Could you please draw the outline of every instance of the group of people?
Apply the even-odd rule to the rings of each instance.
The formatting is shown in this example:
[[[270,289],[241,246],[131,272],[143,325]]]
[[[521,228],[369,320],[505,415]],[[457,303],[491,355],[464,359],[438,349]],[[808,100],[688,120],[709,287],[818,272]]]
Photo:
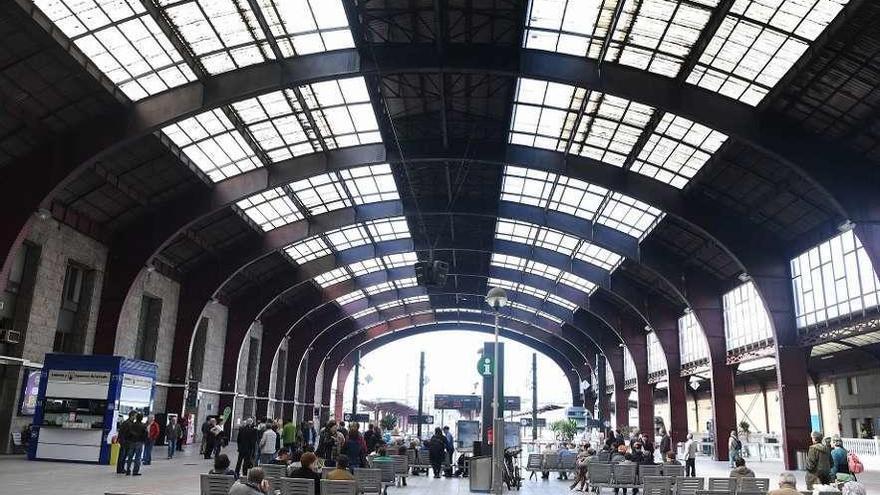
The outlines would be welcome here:
[[[131,410],[126,419],[117,425],[117,442],[120,446],[120,451],[117,458],[117,474],[140,476],[141,465],[150,465],[152,461],[152,454],[153,448],[160,434],[160,427],[151,414],[145,423],[143,415],[135,410]],[[176,440],[180,428],[176,422],[176,418],[172,418],[172,423],[168,425],[167,435],[173,435]],[[173,454],[173,450],[177,445],[176,441],[169,445],[169,459]]]
[[[600,450],[596,451],[587,443],[577,450],[570,449],[566,444],[562,444],[558,455],[576,455],[576,478],[570,486],[571,490],[583,491],[589,480],[589,462],[648,465],[659,463],[681,465],[669,435],[664,431],[660,431],[660,461],[656,459],[654,446],[649,437],[643,434],[633,434],[627,442],[620,430],[608,432]],[[805,479],[808,491],[818,484],[841,484],[843,494],[864,495],[864,486],[854,478],[862,468],[860,462],[847,452],[839,437],[825,439],[819,432],[812,432],[812,445],[808,451]],[[742,445],[734,431],[730,437],[731,460],[732,464],[729,476],[737,480],[756,477],[754,471],[747,466],[742,454]],[[684,445],[685,465],[685,476],[695,476],[695,460],[698,444],[689,433]],[[796,478],[791,472],[780,473],[779,488],[772,491],[768,495],[798,495]],[[560,479],[567,479],[564,473],[560,473]]]
[[[234,470],[227,455],[213,450],[215,443],[206,440],[206,452],[213,452],[214,465],[209,474],[231,475],[239,480],[230,491],[230,495],[250,495],[267,492],[268,484],[264,482],[264,474],[259,464],[279,464],[287,466],[286,473],[288,477],[314,479],[316,483],[316,495],[320,493],[321,467],[335,467],[326,477],[332,480],[353,480],[353,469],[384,461],[393,462],[386,450],[392,437],[373,424],[369,424],[362,434],[359,423],[354,422],[347,424],[331,420],[316,432],[311,421],[295,426],[291,421],[283,424],[277,420],[265,420],[257,422],[249,418],[243,421],[238,433],[238,458]],[[440,478],[443,465],[450,465],[454,449],[454,441],[448,427],[437,428],[430,439],[421,443],[415,442],[409,448],[427,447],[435,478]],[[407,446],[401,441],[394,447],[398,455],[406,455]],[[207,434],[210,434],[213,424],[208,422]]]

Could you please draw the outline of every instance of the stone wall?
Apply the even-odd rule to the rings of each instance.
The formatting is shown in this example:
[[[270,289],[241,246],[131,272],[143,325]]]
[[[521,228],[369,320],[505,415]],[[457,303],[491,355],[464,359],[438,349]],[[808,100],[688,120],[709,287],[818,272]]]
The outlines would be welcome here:
[[[52,219],[42,220],[33,218],[27,240],[42,247],[23,351],[23,359],[42,363],[46,353],[52,352],[62,298],[62,293],[67,266],[70,261],[74,261],[95,271],[94,281],[85,340],[84,353],[90,354],[93,348],[96,320],[100,300],[107,254],[106,246]]]
[[[144,269],[137,276],[124,301],[117,330],[114,354],[133,358],[138,336],[139,322],[143,296],[148,296],[161,299],[162,303],[155,358],[158,369],[158,382],[168,383],[174,341],[180,285],[175,281],[157,272]],[[165,411],[166,386],[157,387],[154,403],[154,411]]]
[[[204,360],[198,407],[199,424],[206,415],[218,414],[219,394],[221,384],[222,364],[228,320],[228,307],[218,302],[210,302],[206,306],[201,316],[208,319],[207,335],[205,341],[204,350],[192,349],[190,353],[204,352]]]
[[[235,391],[237,395],[235,401],[233,417],[237,419],[241,418],[244,409],[244,395],[246,395],[247,371],[249,367],[253,367],[258,370],[260,353],[257,349],[256,356],[256,362],[250,364],[248,361],[250,350],[250,338],[256,338],[261,345],[262,343],[263,330],[261,322],[257,321],[252,324],[241,345],[238,363],[238,371]],[[238,343],[232,343],[232,345],[238,345]],[[260,379],[259,374],[256,378]]]

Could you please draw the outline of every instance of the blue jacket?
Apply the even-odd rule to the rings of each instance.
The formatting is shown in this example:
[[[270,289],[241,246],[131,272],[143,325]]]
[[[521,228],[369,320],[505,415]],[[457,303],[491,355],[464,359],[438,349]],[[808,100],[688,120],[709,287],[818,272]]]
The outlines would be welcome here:
[[[832,462],[831,471],[831,475],[834,476],[838,473],[849,473],[848,462],[848,452],[842,447],[835,447],[831,452]]]

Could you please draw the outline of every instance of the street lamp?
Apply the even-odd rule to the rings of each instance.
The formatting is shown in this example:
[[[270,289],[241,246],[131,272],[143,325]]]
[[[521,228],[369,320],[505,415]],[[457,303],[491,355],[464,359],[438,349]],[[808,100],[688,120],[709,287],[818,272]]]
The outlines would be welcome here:
[[[492,493],[501,494],[501,469],[500,460],[503,454],[503,445],[499,440],[503,435],[503,420],[498,420],[499,403],[500,399],[499,394],[498,360],[499,354],[499,323],[500,309],[508,304],[507,291],[498,287],[492,287],[486,295],[486,303],[493,309],[495,316],[494,334],[493,387],[493,414],[492,418],[493,428],[492,468],[491,487]]]

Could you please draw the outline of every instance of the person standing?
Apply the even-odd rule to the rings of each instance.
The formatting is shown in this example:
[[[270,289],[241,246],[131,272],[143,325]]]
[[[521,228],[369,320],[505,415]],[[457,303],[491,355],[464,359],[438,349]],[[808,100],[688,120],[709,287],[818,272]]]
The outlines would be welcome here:
[[[338,456],[337,461],[344,456],[348,458],[350,469],[363,467],[366,456],[365,447],[363,446],[363,442],[357,430],[353,429],[350,431],[347,439],[340,450],[340,456]]]
[[[693,433],[688,433],[684,448],[685,452],[685,476],[690,477],[696,477],[695,464],[696,456],[698,447],[698,443],[693,438]]]
[[[206,445],[209,441],[209,432],[212,426],[211,421],[213,420],[206,417],[200,429],[202,435],[201,440],[200,453],[205,455]]]
[[[668,457],[669,452],[672,450],[672,445],[671,436],[664,428],[660,432],[660,442],[659,446],[662,460],[665,461]]]
[[[267,424],[265,431],[263,433],[259,443],[260,449],[260,462],[264,464],[270,463],[275,456],[276,451],[275,448],[278,436],[276,430],[276,426],[273,424]]]
[[[806,472],[805,478],[807,490],[812,492],[814,484],[828,484],[830,481],[830,474],[832,462],[832,457],[827,445],[823,442],[821,433],[814,431],[811,435],[812,444],[809,448],[807,453]]]
[[[368,451],[372,453],[375,449],[375,442],[373,439],[375,434],[374,427],[374,423],[369,423],[366,430],[363,435],[363,438],[366,444]]]
[[[254,458],[256,454],[257,444],[260,440],[259,434],[256,428],[254,427],[252,418],[247,418],[238,432],[237,443],[238,456],[235,470],[238,475],[246,474],[249,469],[254,466]]]
[[[172,459],[174,455],[181,433],[181,427],[177,422],[177,416],[171,416],[168,424],[166,427],[166,440],[168,447],[168,459]]]
[[[433,435],[428,444],[430,463],[434,472],[434,478],[441,478],[441,467],[445,455],[447,442],[446,437],[444,436],[441,428],[436,427]]]
[[[120,446],[120,450],[117,457],[117,474],[125,474],[125,464],[128,456],[128,452],[132,447],[131,427],[136,417],[136,411],[130,411],[127,419],[120,423],[117,429],[117,442]]]
[[[729,468],[736,468],[735,461],[738,457],[741,457],[742,445],[741,441],[739,439],[737,431],[733,430],[730,434],[728,445],[729,449]]]
[[[830,474],[833,481],[838,473],[850,474],[848,458],[848,451],[843,447],[841,438],[836,435],[833,439],[833,444],[834,446],[831,452],[832,460],[831,470]]]
[[[125,475],[140,476],[141,458],[143,453],[143,449],[147,436],[146,426],[143,421],[143,416],[137,413],[130,427],[129,440],[130,438],[130,447],[127,451],[125,469]],[[134,468],[132,471],[132,464],[134,464]]]
[[[225,437],[225,430],[223,418],[222,417],[217,420],[216,424],[212,427],[211,431],[213,444],[213,449],[211,453],[212,456],[215,457],[220,454],[221,449],[224,445]]]
[[[314,427],[314,422],[310,420],[306,423],[301,423],[302,429],[302,435],[304,451],[306,446],[316,447],[317,437],[317,433]]]
[[[451,434],[449,426],[444,426],[443,429],[444,436],[447,444],[446,448],[446,452],[447,464],[452,467],[453,464],[453,456],[455,449],[454,439],[452,434]]]
[[[290,452],[296,451],[296,431],[297,429],[295,424],[293,424],[293,420],[290,420],[281,427],[281,442],[286,449]]]
[[[152,458],[152,451],[160,432],[160,428],[153,415],[150,415],[148,421],[146,429],[147,436],[144,445],[144,451],[142,465],[150,465]]]

